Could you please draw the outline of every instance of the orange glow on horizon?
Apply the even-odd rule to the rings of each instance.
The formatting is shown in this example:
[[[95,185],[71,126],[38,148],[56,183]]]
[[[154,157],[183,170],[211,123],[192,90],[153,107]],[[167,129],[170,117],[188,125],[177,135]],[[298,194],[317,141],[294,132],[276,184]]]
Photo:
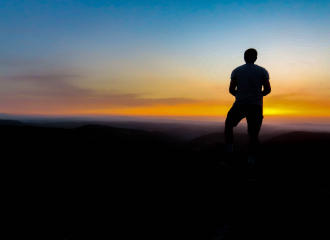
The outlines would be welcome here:
[[[120,108],[98,109],[89,109],[85,110],[81,109],[68,109],[64,111],[50,111],[41,115],[54,116],[64,115],[77,116],[81,115],[88,116],[125,116],[155,118],[160,118],[194,120],[216,121],[225,119],[228,112],[233,104],[219,105],[189,104],[182,104],[173,106],[163,105],[158,105],[146,107],[132,107]],[[295,121],[302,121],[305,119],[313,119],[313,122],[319,122],[316,120],[326,118],[330,119],[330,116],[327,105],[316,108],[312,110],[306,111],[306,105],[302,104],[296,104],[285,107],[278,103],[274,104],[269,103],[263,110],[264,120],[271,120],[275,122],[288,121],[290,120]],[[31,111],[29,111],[28,115],[41,114],[40,112],[31,113]]]
[[[189,119],[214,120],[224,119],[236,99],[227,92],[221,92],[220,96],[214,97],[211,93],[209,99],[183,98],[146,98],[142,95],[119,95],[118,99],[115,94],[109,98],[105,95],[93,95],[90,97],[78,98],[72,97],[60,98],[34,97],[26,96],[24,102],[16,100],[12,98],[11,105],[7,106],[2,106],[2,113],[23,115],[64,116],[125,116],[155,118]],[[272,93],[264,98],[264,103],[263,114],[265,120],[284,121],[291,120],[300,121],[300,119],[312,119],[316,122],[320,119],[330,118],[330,101],[328,97],[324,95],[316,95],[315,93],[300,89],[295,92],[286,91],[283,89]],[[219,91],[224,91],[222,87]]]
[[[63,114],[94,114],[107,115],[111,114],[120,115],[151,115],[186,116],[226,116],[233,103],[226,101],[223,102],[219,101],[205,101],[201,100],[194,103],[166,105],[167,104],[153,104],[149,106],[129,106],[125,107],[121,106],[117,106],[106,108],[98,108],[98,106],[89,106],[85,108],[81,106],[77,106],[79,104],[69,104],[65,106],[60,106],[44,109],[45,105],[41,102],[40,104],[36,103],[35,104],[34,108],[26,109],[21,109],[21,111],[15,111],[15,114],[27,114],[31,115],[36,114],[52,115]],[[324,116],[322,117],[330,116],[330,101],[322,101],[322,99],[317,100],[298,101],[294,102],[286,99],[279,99],[276,102],[276,96],[264,99],[264,115],[269,116]],[[14,113],[11,111],[7,111],[7,113]]]

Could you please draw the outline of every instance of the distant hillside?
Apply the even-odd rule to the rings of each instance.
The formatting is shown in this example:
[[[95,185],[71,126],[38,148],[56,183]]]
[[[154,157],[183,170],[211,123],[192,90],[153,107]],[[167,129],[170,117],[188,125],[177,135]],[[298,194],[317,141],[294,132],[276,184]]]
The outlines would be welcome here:
[[[28,125],[24,123],[19,121],[13,120],[6,120],[0,119],[0,125],[13,126],[23,126]]]
[[[283,168],[283,164],[288,165],[303,167],[307,169],[309,168],[312,169],[317,166],[320,170],[324,170],[328,171],[330,166],[330,162],[327,160],[329,155],[328,151],[330,144],[330,133],[305,132],[301,131],[297,131],[280,135],[272,138],[260,144],[260,158],[265,164],[274,166],[278,166],[278,168]],[[324,176],[321,173],[320,176]]]
[[[216,132],[224,132],[224,122],[214,123],[206,124],[208,123],[179,123],[145,122],[123,121],[78,121],[61,121],[61,122],[53,120],[41,121],[37,122],[29,122],[29,125],[42,127],[53,128],[71,129],[80,127],[86,125],[96,125],[113,127],[131,129],[141,130],[148,131],[154,131],[163,132],[173,137],[184,141],[193,139],[197,137],[209,134]],[[290,131],[287,127],[282,129],[276,126],[269,125],[264,123],[260,132],[260,141],[263,141],[277,135]],[[247,134],[247,128],[246,121],[242,121],[234,130],[235,135],[238,134]]]
[[[147,140],[152,142],[152,144],[163,144],[174,145],[181,144],[182,141],[165,133],[158,131],[147,131],[125,128],[121,128],[89,124],[73,129],[69,132],[81,134],[86,137],[92,137],[93,139],[100,138],[104,137],[106,141],[114,140],[117,141],[129,141],[133,140],[138,142],[135,144],[141,144],[141,141]]]
[[[194,149],[200,151],[206,151],[215,148],[219,146],[224,146],[226,142],[225,141],[225,137],[224,133],[223,133],[217,132],[219,133],[213,133],[201,136],[187,142],[186,141],[185,148],[188,149]],[[236,133],[234,137],[234,148],[237,149],[243,149],[248,147],[249,140],[248,138],[248,134],[241,133]]]
[[[267,140],[263,143],[264,146],[271,145],[278,145],[297,144],[313,144],[330,143],[330,133],[311,132],[299,131],[295,131],[293,132],[285,133]]]
[[[63,128],[70,129],[80,127],[86,125],[95,125],[112,127],[150,131],[163,132],[174,137],[178,139],[185,140],[190,140],[196,137],[218,131],[222,131],[223,127],[221,124],[217,125],[213,124],[209,125],[203,124],[174,123],[145,122],[123,121],[119,122],[111,121],[75,121],[77,122],[72,121],[70,122],[47,122],[33,123],[34,126],[50,127],[57,128]]]

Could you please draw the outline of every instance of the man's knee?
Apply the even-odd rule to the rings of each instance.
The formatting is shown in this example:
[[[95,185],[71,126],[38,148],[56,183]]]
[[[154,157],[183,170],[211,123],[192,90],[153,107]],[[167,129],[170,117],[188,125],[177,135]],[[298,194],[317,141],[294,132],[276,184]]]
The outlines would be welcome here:
[[[231,129],[235,127],[235,126],[232,122],[228,121],[226,121],[225,124],[225,129]]]
[[[250,139],[254,139],[252,140],[257,139],[258,139],[259,135],[260,129],[248,129],[248,132]]]

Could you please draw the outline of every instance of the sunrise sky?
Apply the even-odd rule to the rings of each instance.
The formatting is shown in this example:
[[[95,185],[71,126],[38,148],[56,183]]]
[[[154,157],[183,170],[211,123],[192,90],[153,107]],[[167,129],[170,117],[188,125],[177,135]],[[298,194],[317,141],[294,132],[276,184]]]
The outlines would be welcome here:
[[[330,4],[329,0],[313,1],[216,1],[212,0],[188,1],[150,1],[56,0],[10,0],[0,2],[0,113],[27,115],[100,115],[137,116],[160,118],[213,120],[224,119],[235,99],[228,91],[232,69],[245,63],[243,56],[245,49],[256,48],[259,54],[256,64],[268,69],[272,92],[264,98],[264,118],[278,121],[311,119],[315,122],[330,122]]]

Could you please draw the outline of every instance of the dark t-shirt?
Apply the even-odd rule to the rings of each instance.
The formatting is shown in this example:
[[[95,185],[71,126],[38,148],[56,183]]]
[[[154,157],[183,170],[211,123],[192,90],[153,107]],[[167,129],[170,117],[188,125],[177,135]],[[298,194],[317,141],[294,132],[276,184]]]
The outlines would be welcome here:
[[[255,104],[263,106],[263,100],[262,87],[264,80],[269,80],[269,75],[266,69],[255,64],[248,63],[234,69],[231,75],[231,79],[236,78],[237,85],[237,89],[235,97],[236,99],[233,105],[240,104]]]

